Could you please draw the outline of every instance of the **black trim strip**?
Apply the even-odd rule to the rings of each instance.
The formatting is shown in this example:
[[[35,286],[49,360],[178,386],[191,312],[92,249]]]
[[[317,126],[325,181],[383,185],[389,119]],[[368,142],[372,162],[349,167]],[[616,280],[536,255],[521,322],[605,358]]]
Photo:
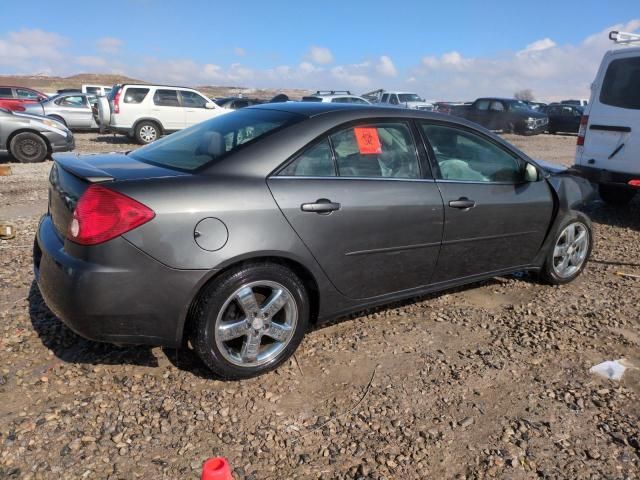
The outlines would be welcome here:
[[[521,236],[539,233],[538,231],[527,231],[523,232],[520,232],[504,234],[478,237],[467,238],[447,241],[443,241],[442,246],[448,245],[478,241],[488,240]]]
[[[631,128],[627,126],[602,125],[597,124],[593,124],[588,127],[592,130],[606,131],[619,132],[624,132],[626,133],[631,132]]]
[[[433,242],[429,243],[417,244],[405,246],[389,247],[374,249],[358,251],[349,252],[344,255],[347,256],[352,256],[372,254],[379,253],[388,253],[406,250],[410,250],[414,249],[432,247],[436,246],[440,246],[440,242]]]

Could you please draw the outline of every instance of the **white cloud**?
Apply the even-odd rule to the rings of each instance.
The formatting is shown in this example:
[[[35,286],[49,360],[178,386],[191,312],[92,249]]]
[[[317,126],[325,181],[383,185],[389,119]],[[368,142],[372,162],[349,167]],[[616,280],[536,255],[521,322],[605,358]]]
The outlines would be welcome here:
[[[384,76],[395,77],[398,75],[397,69],[389,56],[384,55],[379,58],[378,64],[376,66],[376,71]]]
[[[333,60],[333,54],[329,49],[325,47],[315,46],[311,46],[305,58],[305,59],[317,64],[321,64],[322,65],[331,63]]]
[[[105,67],[109,64],[104,58],[97,56],[81,56],[76,58],[76,63],[81,66],[92,68],[100,68]]]
[[[247,53],[245,49],[241,47],[235,47],[233,50],[234,54],[238,56],[244,57]]]
[[[535,41],[527,45],[525,49],[518,52],[519,55],[546,50],[550,48],[556,47],[556,43],[552,39],[548,38],[545,38],[540,40]]]
[[[99,52],[110,54],[115,54],[119,52],[124,45],[124,41],[120,39],[113,37],[104,37],[97,40],[96,45]]]

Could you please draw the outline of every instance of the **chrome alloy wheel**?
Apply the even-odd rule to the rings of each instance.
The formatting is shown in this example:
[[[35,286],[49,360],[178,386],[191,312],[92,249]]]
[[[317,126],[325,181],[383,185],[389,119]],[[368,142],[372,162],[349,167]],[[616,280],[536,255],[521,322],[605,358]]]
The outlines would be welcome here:
[[[151,125],[143,125],[140,129],[139,135],[142,140],[146,143],[150,143],[156,140],[157,136],[157,129]]]
[[[589,249],[589,234],[587,228],[583,223],[577,222],[573,222],[566,227],[559,236],[554,248],[553,257],[553,269],[556,275],[561,278],[568,278],[574,275],[583,265],[587,257]]]
[[[215,326],[215,340],[217,348],[228,362],[241,367],[252,367],[266,364],[276,359],[289,343],[295,331],[298,319],[298,310],[294,297],[288,289],[277,282],[264,280],[248,283],[236,290],[224,303],[216,319]]]

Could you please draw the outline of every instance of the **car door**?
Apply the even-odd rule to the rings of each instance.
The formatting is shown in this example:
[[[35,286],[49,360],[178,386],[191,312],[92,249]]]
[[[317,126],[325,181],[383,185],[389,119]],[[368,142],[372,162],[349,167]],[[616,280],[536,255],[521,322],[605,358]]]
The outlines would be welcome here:
[[[525,162],[505,147],[477,131],[451,124],[421,121],[421,129],[428,144],[437,183],[443,197],[445,217],[442,247],[432,282],[446,282],[529,265],[539,251],[550,223],[554,207],[552,194],[546,181],[524,182],[524,172]]]
[[[69,128],[90,128],[93,123],[93,113],[84,95],[70,95],[58,98],[53,103],[58,107],[47,112],[47,114],[53,114],[61,116],[65,121]]]
[[[490,104],[489,108],[487,112],[487,118],[484,126],[489,129],[494,130],[501,130],[505,129],[508,125],[506,109],[504,103],[499,100],[492,100]]]
[[[486,127],[487,123],[487,119],[489,114],[488,109],[489,111],[490,99],[479,99],[472,105],[466,113],[468,119],[481,125]]]
[[[184,108],[186,125],[188,127],[209,119],[217,115],[215,108],[207,109],[206,106],[209,103],[213,103],[204,97],[193,91],[180,90],[181,101]]]
[[[164,89],[159,88],[155,90],[152,100],[153,105],[151,109],[152,111],[152,116],[160,121],[164,130],[173,131],[182,129],[186,127],[186,115],[185,108],[181,106],[178,97],[178,90],[166,88]]]
[[[351,125],[341,128],[311,144],[275,175],[269,178],[268,184],[276,201],[289,222],[339,291],[348,297],[356,299],[367,298],[427,285],[430,281],[440,247],[442,233],[443,209],[442,200],[434,180],[424,173],[410,121],[385,120]]]

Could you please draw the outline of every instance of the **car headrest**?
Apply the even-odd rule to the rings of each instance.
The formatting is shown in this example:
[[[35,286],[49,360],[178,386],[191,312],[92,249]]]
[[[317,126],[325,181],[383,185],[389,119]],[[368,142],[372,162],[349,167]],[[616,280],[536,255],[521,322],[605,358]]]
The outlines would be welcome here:
[[[207,155],[213,158],[218,157],[225,153],[226,149],[224,138],[219,132],[211,131],[203,134],[202,139],[196,151],[196,154],[201,155]]]

